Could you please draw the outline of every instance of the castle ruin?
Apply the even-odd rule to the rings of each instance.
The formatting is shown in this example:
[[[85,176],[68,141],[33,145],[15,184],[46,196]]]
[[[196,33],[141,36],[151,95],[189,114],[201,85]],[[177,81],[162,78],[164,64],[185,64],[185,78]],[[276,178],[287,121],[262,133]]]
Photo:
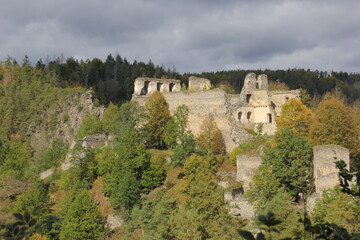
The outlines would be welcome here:
[[[149,96],[156,90],[162,92],[169,106],[170,112],[173,113],[178,106],[185,104],[189,109],[189,128],[195,135],[199,133],[203,120],[212,115],[223,136],[227,152],[230,152],[240,144],[246,142],[252,137],[245,129],[250,129],[256,131],[261,130],[262,134],[274,135],[276,128],[275,120],[280,114],[281,106],[291,98],[299,98],[299,90],[285,91],[268,91],[268,77],[264,74],[257,76],[253,73],[249,73],[245,78],[244,85],[239,95],[229,95],[220,89],[214,89],[210,90],[211,83],[208,79],[193,77],[189,77],[189,89],[182,92],[179,80],[169,79],[139,78],[135,79],[135,86],[132,100],[138,101],[140,105],[144,105]]]

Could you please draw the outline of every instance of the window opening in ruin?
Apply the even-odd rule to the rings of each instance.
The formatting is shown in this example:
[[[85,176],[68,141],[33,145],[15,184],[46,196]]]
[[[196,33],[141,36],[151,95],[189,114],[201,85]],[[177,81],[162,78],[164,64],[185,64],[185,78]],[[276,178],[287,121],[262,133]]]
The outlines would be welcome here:
[[[251,114],[253,113],[249,112],[247,114],[247,119],[249,122],[251,118]]]
[[[158,82],[157,85],[157,89],[159,92],[161,88],[163,84],[163,83]]]
[[[173,89],[175,84],[174,83],[170,83],[169,86],[169,90],[171,93]]]
[[[141,95],[146,95],[148,92],[149,83],[151,83],[149,81],[145,81],[144,84],[144,86],[141,90],[140,96]]]
[[[268,123],[272,123],[272,114],[270,113],[268,114],[267,115]]]
[[[241,121],[242,113],[243,112],[239,112],[238,115],[238,120]]]
[[[259,89],[259,83],[256,83],[256,89]]]
[[[251,94],[247,94],[246,97],[246,103],[249,103],[251,98]]]
[[[289,97],[287,95],[285,98],[286,103],[289,99]]]

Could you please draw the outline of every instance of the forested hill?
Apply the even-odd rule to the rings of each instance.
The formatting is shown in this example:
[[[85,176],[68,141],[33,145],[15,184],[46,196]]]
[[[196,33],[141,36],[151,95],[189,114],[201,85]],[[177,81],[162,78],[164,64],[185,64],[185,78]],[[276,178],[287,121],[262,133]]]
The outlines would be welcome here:
[[[276,70],[234,70],[213,72],[191,73],[180,74],[174,69],[166,68],[162,66],[155,65],[151,60],[147,63],[135,61],[131,63],[125,58],[118,55],[113,56],[109,54],[104,62],[98,58],[94,58],[90,60],[77,60],[72,57],[66,58],[60,58],[44,63],[41,59],[36,63],[35,68],[55,73],[57,77],[59,85],[63,87],[80,85],[86,88],[90,87],[94,89],[97,96],[101,103],[106,104],[111,101],[117,103],[131,99],[134,80],[139,77],[173,78],[180,79],[182,83],[187,85],[189,76],[194,75],[210,79],[214,86],[224,85],[234,93],[239,93],[243,85],[244,79],[247,73],[254,72],[257,74],[266,74],[271,81],[277,81],[285,83],[291,89],[296,89],[300,88],[305,89],[314,98],[318,100],[327,92],[336,91],[343,95],[344,100],[350,104],[354,102],[360,98],[360,74],[358,73],[315,71],[300,69]],[[28,58],[24,57],[23,64],[29,64]],[[13,58],[6,61],[14,62]]]
[[[344,95],[348,103],[352,103],[360,98],[360,73],[334,72],[330,73],[316,70],[314,71],[301,69],[273,70],[266,69],[264,70],[236,70],[212,72],[204,72],[200,74],[183,74],[183,80],[188,76],[193,75],[199,76],[210,79],[214,86],[218,86],[219,84],[230,85],[230,87],[234,89],[235,93],[240,93],[246,74],[253,72],[257,74],[267,74],[269,81],[277,81],[285,83],[290,89],[297,89],[301,88],[306,90],[311,96],[316,98],[321,96],[327,92],[334,91],[337,87]]]
[[[165,240],[204,239],[255,239],[249,231],[259,233],[256,239],[329,239],[342,234],[340,239],[355,239],[359,237],[360,227],[359,217],[360,155],[359,139],[360,133],[360,105],[347,106],[343,100],[351,98],[343,95],[341,86],[348,87],[358,80],[335,80],[337,87],[333,93],[326,94],[320,102],[309,108],[301,100],[291,99],[282,106],[281,116],[276,119],[278,131],[274,137],[264,136],[249,130],[252,140],[238,146],[230,153],[226,153],[223,136],[213,117],[203,117],[199,133],[195,134],[190,129],[190,109],[185,105],[178,106],[172,114],[164,96],[158,90],[150,96],[144,106],[139,106],[136,101],[124,101],[131,97],[134,78],[144,76],[182,79],[184,84],[189,74],[180,74],[149,63],[129,62],[119,56],[109,56],[105,62],[96,59],[80,62],[72,58],[64,60],[58,59],[45,64],[40,61],[33,67],[26,57],[21,64],[10,58],[0,64],[0,239],[119,240],[161,239]],[[345,170],[344,162],[340,163],[341,185],[323,192],[323,199],[317,200],[311,217],[303,204],[314,192],[313,145],[336,144],[349,149],[351,167],[355,173]],[[245,184],[237,179],[236,156],[240,154],[256,156],[263,153],[263,160],[244,195]],[[204,73],[199,75],[212,79],[214,85],[222,87],[228,92],[240,90],[246,71],[229,71],[220,73]],[[278,71],[284,74],[291,88],[304,87],[300,81],[305,76],[314,76],[313,80],[330,82],[331,77],[315,77],[314,73],[301,70]],[[251,210],[258,218],[247,217],[236,210],[240,209]],[[274,82],[269,87],[286,88],[286,84]],[[358,184],[349,189],[348,181],[356,179]],[[287,76],[294,76],[297,71],[301,77],[296,80]],[[243,205],[245,198],[252,207]],[[281,78],[266,72],[273,79]],[[311,98],[301,98],[308,103]],[[355,75],[347,76],[352,79]]]

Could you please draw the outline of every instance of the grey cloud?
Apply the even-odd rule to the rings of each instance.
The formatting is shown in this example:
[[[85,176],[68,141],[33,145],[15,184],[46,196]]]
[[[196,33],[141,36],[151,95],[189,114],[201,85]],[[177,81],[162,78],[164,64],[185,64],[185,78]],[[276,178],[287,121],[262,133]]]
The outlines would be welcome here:
[[[285,68],[292,67],[331,70],[359,71],[360,40],[360,16],[357,12],[360,7],[360,2],[348,0],[342,1],[329,0],[313,1],[284,1],[261,1],[173,0],[127,0],[115,1],[86,0],[72,1],[68,0],[54,1],[37,0],[32,2],[21,0],[7,2],[0,10],[0,23],[6,34],[0,35],[0,59],[8,54],[20,59],[27,53],[32,59],[43,58],[47,56],[60,55],[88,58],[98,57],[105,58],[108,53],[118,53],[132,60],[152,61],[157,64],[163,64],[167,67],[175,66],[180,72],[196,72],[234,68]]]

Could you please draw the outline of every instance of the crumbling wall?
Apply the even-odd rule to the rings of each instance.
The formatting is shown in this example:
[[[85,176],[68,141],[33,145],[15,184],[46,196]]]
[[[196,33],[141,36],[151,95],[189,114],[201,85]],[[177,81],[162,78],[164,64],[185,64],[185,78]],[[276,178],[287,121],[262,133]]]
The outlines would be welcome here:
[[[217,89],[204,91],[173,92],[165,92],[163,94],[169,106],[170,112],[173,114],[177,107],[184,104],[189,108],[189,129],[194,133],[195,137],[200,131],[203,121],[211,115],[214,119],[223,136],[227,152],[230,152],[241,143],[245,142],[252,137],[249,133],[244,130],[240,123],[236,122],[232,115],[233,107],[231,101],[223,90]],[[132,97],[141,105],[146,104],[147,97],[143,96]]]
[[[322,145],[313,147],[314,157],[313,163],[314,171],[314,175],[315,193],[322,193],[322,191],[326,189],[331,188],[339,184],[338,177],[338,170],[336,167],[334,162],[342,160],[346,163],[349,170],[349,150],[341,146],[335,145]]]
[[[270,91],[270,100],[275,108],[275,110],[277,114],[277,116],[280,116],[281,112],[281,108],[283,104],[290,100],[292,98],[300,99],[300,90],[291,90],[289,91]]]
[[[164,92],[177,92],[181,90],[180,80],[172,79],[167,79],[145,78],[136,78],[134,84],[134,91],[133,95],[134,97],[141,96],[150,96],[153,92],[157,91]]]
[[[241,182],[243,183],[243,187],[245,191],[249,189],[249,185],[252,180],[253,176],[254,176],[256,171],[260,165],[261,163],[261,156],[255,155],[247,155],[243,154],[241,155],[237,155],[236,159],[237,169],[237,181]]]
[[[230,105],[231,104],[224,91],[217,89],[213,89],[215,90],[203,91],[176,92],[168,93],[164,93],[164,97],[169,105],[170,112],[173,114],[177,107],[184,104],[189,108],[189,128],[196,136],[200,131],[203,121],[211,115],[214,119],[223,136],[227,152],[231,152],[241,142],[246,141],[252,137],[243,129],[236,128],[235,123],[230,120],[232,117]]]
[[[200,78],[193,76],[192,75],[189,79],[189,90],[193,91],[193,90],[197,91],[202,90],[209,90],[211,88],[211,84],[210,80],[209,80],[205,78]]]

